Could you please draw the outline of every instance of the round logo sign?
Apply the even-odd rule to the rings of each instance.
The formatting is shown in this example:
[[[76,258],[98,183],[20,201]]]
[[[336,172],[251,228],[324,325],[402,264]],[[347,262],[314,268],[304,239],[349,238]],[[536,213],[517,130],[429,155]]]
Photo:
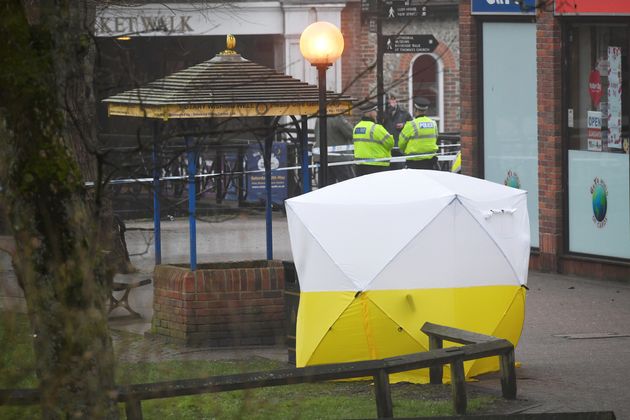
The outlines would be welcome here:
[[[591,195],[593,214],[593,221],[599,228],[603,228],[607,221],[607,200],[608,192],[606,184],[600,177],[596,177],[593,184],[590,189]]]
[[[601,78],[600,74],[598,70],[595,69],[590,72],[589,78],[589,83],[588,85],[589,93],[591,97],[593,105],[597,109],[599,106],[602,94],[602,89]]]
[[[511,170],[508,170],[507,175],[504,181],[504,185],[508,186],[509,187],[520,189],[521,185],[520,184],[520,180],[517,173]]]

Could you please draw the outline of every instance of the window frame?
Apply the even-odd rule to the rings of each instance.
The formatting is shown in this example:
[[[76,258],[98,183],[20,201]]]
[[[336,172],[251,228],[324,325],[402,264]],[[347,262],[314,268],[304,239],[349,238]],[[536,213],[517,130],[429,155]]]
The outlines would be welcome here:
[[[408,90],[409,94],[408,103],[408,109],[413,111],[413,81],[413,68],[417,59],[423,56],[429,56],[436,62],[436,79],[438,86],[437,96],[438,98],[438,115],[428,115],[438,123],[439,132],[444,132],[444,65],[443,61],[439,55],[432,53],[421,53],[414,56],[410,62],[408,73],[409,73],[408,80]]]

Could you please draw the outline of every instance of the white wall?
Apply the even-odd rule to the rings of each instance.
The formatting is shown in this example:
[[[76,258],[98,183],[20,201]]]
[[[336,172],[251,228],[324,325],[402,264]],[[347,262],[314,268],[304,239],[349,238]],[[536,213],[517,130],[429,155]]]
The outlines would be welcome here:
[[[286,5],[279,1],[260,2],[228,2],[215,4],[209,3],[194,4],[186,3],[155,3],[132,7],[112,6],[100,9],[97,13],[96,35],[100,37],[135,36],[204,36],[234,34],[237,38],[237,52],[238,50],[238,35],[265,35],[276,34],[284,36],[284,56],[282,62],[286,68],[278,70],[308,83],[317,84],[317,72],[302,56],[299,49],[299,39],[302,32],[308,25],[319,20],[329,22],[341,27],[341,13],[346,3],[296,4]],[[341,91],[341,61],[339,60],[327,71],[327,90]]]

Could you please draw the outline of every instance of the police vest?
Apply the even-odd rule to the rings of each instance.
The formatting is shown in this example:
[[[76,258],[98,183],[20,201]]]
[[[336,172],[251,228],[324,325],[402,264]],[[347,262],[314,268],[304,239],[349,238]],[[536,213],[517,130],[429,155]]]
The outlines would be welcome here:
[[[437,141],[437,125],[430,117],[419,117],[406,123],[401,132],[399,138],[399,147],[403,155],[410,155],[423,154],[423,156],[409,158],[409,160],[420,160],[431,159],[436,156],[438,150]]]
[[[394,144],[393,136],[381,125],[368,120],[362,120],[355,126],[353,131],[354,153],[355,159],[366,159],[391,158],[391,150]],[[367,162],[361,164],[383,166],[390,166],[389,160],[385,161]]]
[[[455,160],[454,160],[450,171],[456,173],[460,173],[461,171],[461,151],[457,153]]]

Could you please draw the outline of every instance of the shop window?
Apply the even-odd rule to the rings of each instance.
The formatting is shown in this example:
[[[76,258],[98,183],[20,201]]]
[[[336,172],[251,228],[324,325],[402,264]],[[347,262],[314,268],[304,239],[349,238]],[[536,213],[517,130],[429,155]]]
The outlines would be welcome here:
[[[629,33],[627,25],[596,25],[578,24],[572,26],[568,32],[569,52],[569,78],[568,101],[569,107],[567,111],[569,139],[569,148],[575,150],[585,150],[597,152],[624,153],[623,144],[629,133],[628,106],[630,76],[628,72],[628,55]]]
[[[628,53],[630,45],[630,25],[609,23],[603,24],[578,23],[568,26],[566,33],[567,56],[566,77],[566,131],[568,135],[568,171],[569,251],[573,252],[630,259],[630,174],[628,154],[628,143],[630,136],[630,74],[628,64]]]
[[[440,59],[431,54],[423,54],[416,57],[410,70],[411,74],[410,80],[411,84],[412,99],[418,97],[426,97],[430,102],[430,106],[428,111],[428,115],[439,123],[440,131],[443,131],[443,126],[442,83],[442,78],[443,74],[442,67],[442,63]],[[410,109],[412,109],[410,102]]]

